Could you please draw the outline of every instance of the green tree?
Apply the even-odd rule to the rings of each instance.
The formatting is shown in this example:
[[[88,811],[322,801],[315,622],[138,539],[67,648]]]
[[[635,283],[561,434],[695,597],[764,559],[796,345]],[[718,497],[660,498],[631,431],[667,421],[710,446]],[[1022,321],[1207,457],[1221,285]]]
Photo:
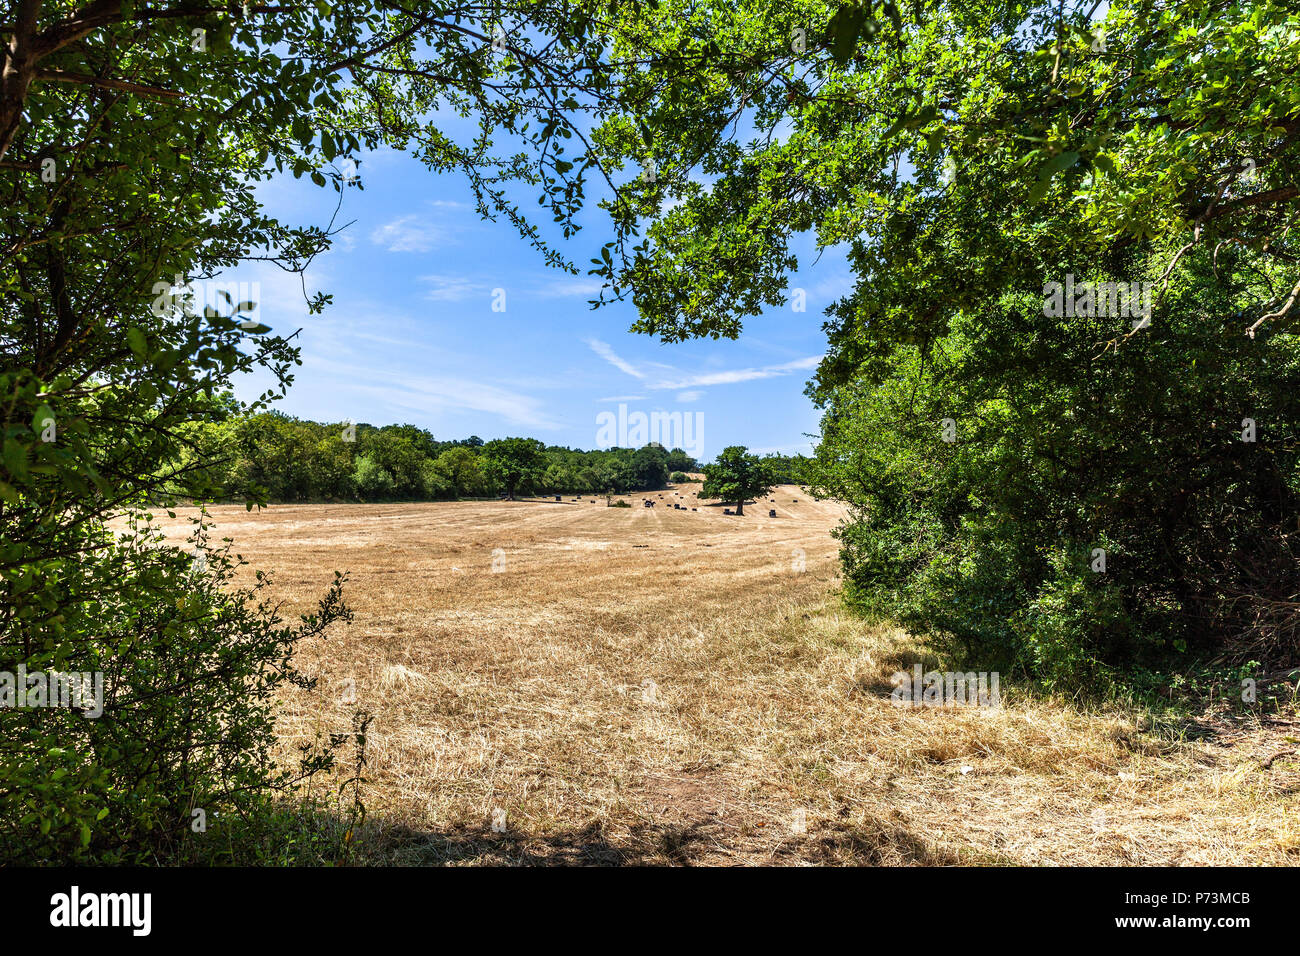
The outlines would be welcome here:
[[[1294,528],[1300,519],[1293,408],[1300,251],[1290,226],[1300,208],[1300,85],[1289,81],[1300,49],[1292,5],[1276,1],[1188,3],[1118,0],[1095,22],[1096,3],[959,3],[740,5],[726,11],[670,4],[671,30],[641,37],[669,56],[713,41],[730,55],[700,68],[712,81],[705,99],[685,105],[653,76],[643,77],[639,107],[595,136],[615,156],[637,151],[628,128],[654,128],[658,181],[625,183],[611,208],[620,229],[645,238],[627,257],[596,266],[638,305],[637,329],[667,340],[739,334],[745,319],[788,304],[799,232],[843,250],[857,282],[827,310],[828,349],[809,391],[824,410],[817,481],[856,507],[841,535],[848,591],[855,602],[952,641],[956,651],[1011,661],[1055,681],[1188,652],[1293,662],[1300,651]],[[1106,285],[1077,311],[1057,309],[1052,298],[1074,283]],[[1119,310],[1118,284],[1145,297],[1137,315]],[[808,31],[804,51],[787,43],[796,28]],[[741,113],[748,119],[742,144],[730,126]]]
[[[317,493],[312,466],[314,442],[309,429],[290,417],[271,412],[240,419],[236,434],[235,450],[238,454],[233,474],[244,488],[263,489],[269,498],[278,501],[307,501]]]
[[[479,456],[467,447],[451,447],[440,453],[435,461],[435,468],[442,474],[458,496],[476,496],[486,492],[485,479],[480,464]]]
[[[514,500],[517,491],[542,477],[546,464],[543,444],[535,439],[521,438],[507,438],[489,441],[483,446],[482,457],[484,474],[503,488],[510,500]]]
[[[671,471],[690,472],[696,471],[698,467],[697,462],[683,450],[679,448],[674,448],[668,453],[666,464]]]
[[[630,473],[633,487],[638,490],[662,489],[667,483],[669,471],[667,463],[668,454],[660,445],[647,445],[635,452],[630,462]]]
[[[363,501],[375,501],[391,499],[398,491],[398,485],[390,471],[374,459],[364,455],[357,458],[352,478],[353,483]]]
[[[397,497],[412,498],[422,496],[424,483],[423,463],[428,460],[422,453],[420,447],[411,437],[400,430],[380,429],[368,430],[358,433],[358,443],[362,454],[385,471],[390,476],[392,483],[390,494]]]
[[[959,304],[1007,288],[1038,289],[1042,278],[1033,249],[1067,250],[1079,265],[1104,261],[1109,249],[1155,240],[1171,255],[1184,246],[1242,245],[1261,263],[1286,263],[1285,230],[1300,200],[1292,174],[1300,155],[1300,88],[1269,78],[1288,74],[1300,43],[1289,4],[1275,0],[1170,5],[1152,0],[1119,0],[1095,23],[1096,2],[1005,4],[983,2],[777,6],[758,0],[721,11],[678,1],[659,8],[672,28],[642,22],[638,40],[671,57],[714,44],[728,55],[703,59],[695,80],[711,92],[689,105],[653,71],[628,80],[640,94],[636,111],[608,121],[595,138],[615,158],[631,158],[639,148],[627,130],[639,124],[654,128],[660,176],[624,184],[611,208],[620,232],[647,236],[629,255],[594,269],[630,294],[639,309],[636,329],[668,340],[738,334],[746,317],[788,305],[787,279],[799,263],[791,248],[795,233],[813,232],[819,249],[843,245],[860,286],[833,309],[833,329],[856,322],[821,368],[826,373],[844,370],[894,343],[922,342],[940,332]],[[1279,310],[1290,315],[1300,300],[1284,280],[1243,330]],[[751,109],[754,144],[739,144],[734,116]],[[804,50],[789,42],[796,30],[807,33]],[[691,174],[707,167],[708,189]]]
[[[426,500],[435,500],[455,496],[455,488],[443,473],[436,467],[436,463],[428,459],[422,459],[420,463],[420,482],[419,496]]]
[[[355,443],[345,441],[342,436],[343,425],[332,425],[318,430],[324,434],[317,439],[311,459],[312,482],[317,494],[335,500],[349,500],[355,492],[352,477],[354,466]]]
[[[58,712],[0,710],[0,809],[6,857],[67,861],[72,850],[102,857],[153,859],[189,838],[187,808],[200,805],[234,821],[250,815],[282,779],[266,757],[272,733],[267,700],[278,682],[300,678],[288,663],[300,636],[317,633],[342,614],[335,591],[327,595],[320,614],[301,627],[283,625],[258,595],[190,574],[191,557],[142,533],[123,543],[107,527],[110,517],[137,514],[151,501],[239,494],[253,505],[272,492],[289,500],[322,493],[318,472],[298,467],[320,437],[288,420],[264,418],[236,431],[281,457],[276,470],[240,449],[213,457],[193,442],[196,426],[217,425],[233,413],[212,399],[251,371],[272,384],[241,412],[258,414],[288,386],[298,355],[292,331],[262,324],[253,299],[200,285],[262,261],[299,273],[330,244],[332,226],[288,224],[269,217],[255,198],[259,183],[286,172],[342,193],[363,187],[348,161],[380,146],[410,151],[435,172],[461,172],[477,195],[481,213],[505,218],[555,266],[576,269],[545,244],[508,190],[514,183],[537,189],[544,212],[571,236],[588,176],[610,172],[586,142],[586,131],[614,108],[622,92],[607,51],[615,33],[635,41],[624,23],[597,19],[603,5],[562,2],[406,9],[385,3],[198,6],[183,0],[153,4],[17,0],[0,28],[0,402],[3,413],[3,469],[0,473],[0,670],[55,668],[105,672],[110,710],[102,721],[72,720]],[[493,27],[514,24],[494,49]],[[315,312],[330,301],[322,292],[308,303]]]
[[[548,493],[560,493],[572,490],[576,480],[567,466],[561,463],[553,462],[546,466],[541,482],[542,489]]]
[[[701,498],[736,502],[737,515],[742,515],[745,499],[764,497],[771,492],[772,476],[765,461],[757,456],[748,453],[744,446],[729,446],[718,455],[714,463],[704,466],[705,479],[699,494]]]

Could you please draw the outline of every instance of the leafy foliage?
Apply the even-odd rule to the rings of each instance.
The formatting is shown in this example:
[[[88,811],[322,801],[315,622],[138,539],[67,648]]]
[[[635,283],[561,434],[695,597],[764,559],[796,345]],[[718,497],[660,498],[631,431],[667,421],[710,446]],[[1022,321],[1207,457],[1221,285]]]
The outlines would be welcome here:
[[[1294,220],[1300,201],[1300,84],[1295,83],[1300,20],[1284,2],[1121,0],[1094,21],[1096,3],[918,2],[890,6],[745,3],[721,10],[669,3],[662,55],[716,46],[727,53],[702,67],[710,93],[687,103],[656,75],[642,76],[643,107],[600,130],[596,141],[616,155],[635,154],[625,125],[653,127],[659,182],[629,184],[611,207],[620,229],[647,234],[629,256],[595,271],[631,288],[640,330],[667,340],[738,335],[745,319],[784,303],[798,233],[843,252],[859,280],[853,291],[828,309],[829,348],[809,392],[825,409],[816,483],[856,506],[841,534],[849,595],[865,610],[897,616],[992,665],[1011,662],[1053,681],[1071,680],[1185,653],[1293,662],[1300,653],[1294,319],[1300,311]],[[1081,282],[1136,283],[1152,292],[1147,322],[1094,305],[1069,314],[1044,307],[1049,286],[1076,275]],[[1092,570],[1096,551],[1106,552],[1105,572]],[[1256,440],[1242,440],[1251,418]]]
[[[433,500],[492,496],[508,492],[506,478],[513,476],[515,493],[601,493],[664,488],[670,460],[693,470],[697,463],[681,449],[667,451],[654,443],[639,449],[582,450],[543,445],[531,439],[509,439],[484,444],[479,438],[440,442],[425,430],[409,424],[378,426],[362,423],[318,423],[271,412],[233,417],[221,423],[198,423],[187,430],[192,446],[184,451],[184,458],[204,461],[224,498],[241,499],[250,496],[276,502],[323,501]]]
[[[545,464],[541,443],[534,439],[518,438],[507,438],[487,442],[483,449],[484,468],[487,475],[502,486],[506,495],[512,500],[522,484],[535,482],[540,476]]]
[[[748,453],[744,446],[729,446],[718,455],[714,463],[703,466],[705,479],[698,496],[703,499],[720,499],[726,502],[736,502],[737,514],[743,514],[744,503],[747,499],[763,497],[770,493],[774,478],[766,460]]]
[[[1037,297],[1010,297],[955,320],[951,332],[929,349],[900,348],[886,375],[834,389],[828,397],[817,479],[825,491],[858,504],[854,520],[841,534],[850,595],[860,606],[953,638],[964,650],[993,665],[1017,664],[1048,677],[1096,672],[1100,665],[1129,666],[1176,651],[1220,652],[1228,636],[1237,652],[1284,658],[1297,653],[1295,626],[1256,628],[1257,618],[1285,617],[1286,600],[1300,588],[1295,557],[1300,438],[1296,425],[1300,362],[1290,335],[1243,336],[1223,284],[1206,263],[1174,291],[1141,345],[1096,356],[1099,341],[1114,327],[1109,319],[1062,318],[1046,324]],[[1207,319],[1204,306],[1218,300],[1217,319]]]
[[[268,757],[272,731],[267,701],[277,685],[298,680],[288,663],[293,643],[343,615],[332,589],[315,619],[288,630],[248,592],[185,571],[189,560],[159,540],[115,539],[110,520],[131,521],[149,502],[211,499],[228,483],[250,492],[250,508],[278,481],[291,489],[338,488],[444,493],[444,472],[430,464],[433,449],[407,430],[377,430],[357,460],[333,437],[320,442],[262,411],[292,382],[295,331],[260,322],[254,302],[187,291],[256,261],[299,273],[330,243],[334,225],[289,225],[266,215],[255,198],[258,184],[285,172],[339,192],[364,187],[364,171],[350,165],[363,149],[406,149],[435,172],[459,171],[474,189],[481,215],[504,218],[554,266],[577,270],[542,241],[511,188],[530,190],[567,237],[576,231],[587,176],[607,173],[583,144],[587,127],[609,113],[619,94],[597,5],[578,2],[401,7],[381,2],[230,6],[19,0],[0,33],[0,397],[4,468],[0,472],[0,666],[104,671],[106,712],[94,722],[63,711],[0,711],[4,756],[0,803],[10,851],[53,860],[70,844],[103,859],[141,859],[170,843],[193,800],[246,810],[285,782]],[[221,396],[249,371],[272,383],[267,392],[241,407]],[[236,474],[221,473],[231,450],[204,443],[223,427],[233,432]],[[323,293],[308,300],[313,312],[330,304]],[[459,481],[475,477],[448,461]]]
[[[269,797],[287,790],[295,780],[331,764],[335,741],[321,740],[302,749],[300,766],[276,769],[271,759],[276,691],[285,685],[310,689],[315,682],[292,665],[294,646],[350,616],[341,599],[344,577],[339,574],[314,614],[287,625],[265,594],[271,578],[258,572],[251,584],[236,585],[233,575],[245,562],[230,551],[229,543],[212,545],[199,518],[187,552],[164,545],[162,533],[143,514],[122,533],[100,532],[97,549],[74,564],[61,562],[60,584],[76,583],[79,601],[63,603],[44,633],[57,630],[58,640],[32,641],[41,632],[18,625],[13,631],[29,639],[28,648],[7,644],[0,661],[2,671],[102,673],[102,691],[93,708],[20,707],[3,711],[4,733],[0,738],[0,860],[28,865],[91,858],[104,862],[148,862],[154,853],[183,854],[186,841],[204,839],[194,825],[196,810],[215,826],[220,815],[261,814]]]

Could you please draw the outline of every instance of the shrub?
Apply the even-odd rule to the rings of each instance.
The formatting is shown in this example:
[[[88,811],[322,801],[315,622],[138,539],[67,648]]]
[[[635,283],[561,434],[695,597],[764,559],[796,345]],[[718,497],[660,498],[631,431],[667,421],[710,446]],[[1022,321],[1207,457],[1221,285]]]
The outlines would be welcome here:
[[[380,500],[392,497],[396,487],[395,479],[384,467],[367,456],[361,456],[357,460],[353,476],[353,480],[358,492],[364,500]]]
[[[849,599],[860,608],[934,635],[988,667],[1017,665],[1049,681],[1085,680],[1107,668],[1163,666],[1181,654],[1287,663],[1300,655],[1299,571],[1300,475],[1300,341],[1286,329],[1266,328],[1253,340],[1242,334],[1242,306],[1254,290],[1232,279],[1231,259],[1220,255],[1218,277],[1204,260],[1192,260],[1167,295],[1157,322],[1115,350],[1097,347],[1113,330],[1100,318],[1045,319],[1037,296],[1009,296],[956,317],[949,332],[929,347],[903,346],[878,369],[829,390],[818,463],[820,489],[855,504],[850,521],[839,532]],[[1104,571],[1092,566],[1104,551]]]
[[[165,546],[161,532],[136,516],[119,541],[104,531],[99,548],[63,572],[79,577],[78,588],[95,599],[63,605],[60,623],[28,652],[7,643],[0,652],[0,670],[102,672],[102,716],[91,717],[69,708],[0,709],[0,860],[33,864],[79,861],[139,863],[177,856],[185,842],[204,838],[191,827],[201,817],[260,816],[270,797],[292,793],[295,780],[330,765],[329,742],[303,749],[298,767],[277,768],[270,757],[275,741],[274,695],[283,686],[311,687],[313,683],[291,664],[296,643],[350,617],[341,599],[343,576],[338,575],[315,613],[290,626],[280,619],[264,592],[271,579],[259,572],[251,585],[235,587],[233,575],[242,562],[225,547],[211,550],[201,523],[191,540],[191,553]],[[159,594],[172,595],[174,604],[149,599]]]
[[[455,488],[452,482],[440,471],[435,461],[426,459],[420,464],[421,493],[425,499],[437,499],[455,497]]]

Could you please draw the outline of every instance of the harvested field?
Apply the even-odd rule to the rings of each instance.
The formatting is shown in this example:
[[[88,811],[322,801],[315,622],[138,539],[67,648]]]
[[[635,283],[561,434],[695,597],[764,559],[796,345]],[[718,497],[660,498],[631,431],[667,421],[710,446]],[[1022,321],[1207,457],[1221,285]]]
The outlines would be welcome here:
[[[350,572],[347,594],[356,621],[300,651],[302,666],[321,679],[316,692],[285,699],[284,748],[323,732],[348,730],[355,709],[373,712],[363,795],[370,816],[355,844],[359,859],[377,863],[792,864],[1283,864],[1300,862],[1300,761],[1271,755],[1295,748],[1300,725],[1210,719],[1180,727],[1152,726],[1140,713],[1081,711],[1065,702],[1023,699],[1003,684],[1004,707],[915,710],[891,706],[889,675],[916,662],[938,663],[907,634],[850,618],[836,604],[837,548],[829,533],[842,511],[787,485],[737,518],[694,499],[695,484],[678,489],[698,511],[670,509],[675,492],[627,496],[632,508],[606,508],[604,500],[276,506],[258,514],[236,507],[213,508],[217,537],[230,536],[253,567],[274,572],[276,593],[295,611],[307,611],[338,569]],[[494,811],[505,811],[504,830],[493,830]]]

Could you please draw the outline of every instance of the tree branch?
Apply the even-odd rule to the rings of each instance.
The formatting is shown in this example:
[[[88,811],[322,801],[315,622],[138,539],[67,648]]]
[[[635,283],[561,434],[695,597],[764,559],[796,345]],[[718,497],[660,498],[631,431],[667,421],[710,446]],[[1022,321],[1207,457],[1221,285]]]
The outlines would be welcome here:
[[[34,79],[38,81],[76,83],[146,95],[180,98],[183,94],[179,92],[132,82],[107,78],[102,78],[55,69],[40,69],[35,72]]]

